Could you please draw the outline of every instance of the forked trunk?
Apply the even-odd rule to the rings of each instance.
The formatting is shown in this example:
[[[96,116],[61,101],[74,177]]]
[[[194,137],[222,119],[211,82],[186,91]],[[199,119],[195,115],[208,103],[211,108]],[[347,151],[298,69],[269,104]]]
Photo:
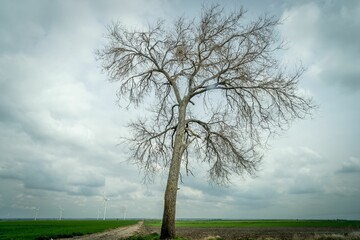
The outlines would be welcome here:
[[[176,235],[175,221],[176,211],[176,203],[178,187],[178,182],[180,171],[181,161],[182,155],[184,151],[184,146],[183,142],[185,126],[185,112],[186,106],[181,106],[179,110],[179,119],[175,137],[173,153],[172,154],[172,159],[170,165],[168,178],[165,192],[164,201],[164,209],[162,222],[161,233],[160,239],[175,239]]]

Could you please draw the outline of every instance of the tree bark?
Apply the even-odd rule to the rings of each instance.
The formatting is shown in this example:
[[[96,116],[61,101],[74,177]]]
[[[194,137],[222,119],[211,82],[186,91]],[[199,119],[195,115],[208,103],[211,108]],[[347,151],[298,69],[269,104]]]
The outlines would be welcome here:
[[[168,178],[165,192],[164,201],[164,208],[160,239],[175,239],[176,235],[175,221],[176,211],[176,203],[178,187],[179,173],[180,175],[181,160],[184,150],[184,145],[183,140],[184,138],[185,124],[186,104],[180,104],[178,121],[178,125],[176,130],[173,153],[172,154],[172,159],[170,165]]]

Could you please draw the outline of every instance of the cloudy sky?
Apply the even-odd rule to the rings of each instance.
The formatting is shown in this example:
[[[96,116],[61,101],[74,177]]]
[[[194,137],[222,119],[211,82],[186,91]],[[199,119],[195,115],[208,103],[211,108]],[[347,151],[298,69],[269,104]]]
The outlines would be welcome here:
[[[1,0],[0,5],[0,218],[34,217],[37,207],[39,218],[58,218],[61,205],[64,218],[95,218],[103,213],[102,195],[104,191],[109,198],[107,217],[122,218],[125,207],[127,217],[146,218],[158,218],[162,216],[163,193],[165,185],[166,175],[161,173],[153,184],[142,184],[143,175],[136,167],[126,162],[128,152],[125,146],[118,146],[120,137],[127,135],[126,123],[135,117],[147,113],[132,109],[127,111],[116,104],[116,92],[118,84],[108,82],[106,74],[102,73],[93,51],[102,46],[107,25],[116,20],[129,27],[140,27],[161,18],[171,22],[176,16],[197,17],[201,8],[202,1],[156,0],[117,1],[113,0],[73,1],[39,1]],[[249,1],[219,1],[227,11],[242,4],[247,10],[249,19],[264,13],[275,15],[284,20],[278,31],[287,42],[287,51],[278,55],[284,62],[291,65],[301,61],[307,70],[301,80],[300,87],[314,98],[320,108],[312,119],[294,122],[290,130],[270,140],[270,145],[256,178],[233,176],[231,185],[225,188],[209,185],[204,171],[199,169],[194,177],[184,177],[178,197],[177,217],[186,218],[335,218],[360,219],[360,13],[360,1],[290,1],[285,0],[267,1]]]

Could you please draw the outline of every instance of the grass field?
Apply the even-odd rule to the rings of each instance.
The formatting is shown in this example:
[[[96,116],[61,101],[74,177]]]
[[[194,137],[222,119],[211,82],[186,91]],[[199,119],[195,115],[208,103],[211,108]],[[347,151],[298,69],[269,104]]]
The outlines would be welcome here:
[[[265,227],[330,227],[348,228],[360,228],[360,221],[336,220],[203,220],[205,221],[199,220],[190,221],[186,220],[187,221],[177,221],[176,224],[177,227],[183,227],[206,228],[233,228],[252,227],[256,227],[260,228]],[[153,220],[151,221],[146,221],[145,224],[150,226],[161,227],[161,220]]]
[[[40,220],[36,221],[0,221],[0,240],[10,240],[14,239],[19,240],[44,240],[53,238],[77,236],[91,233],[100,232],[109,229],[135,224],[138,222],[136,221],[108,220],[64,220],[60,221],[56,220]]]

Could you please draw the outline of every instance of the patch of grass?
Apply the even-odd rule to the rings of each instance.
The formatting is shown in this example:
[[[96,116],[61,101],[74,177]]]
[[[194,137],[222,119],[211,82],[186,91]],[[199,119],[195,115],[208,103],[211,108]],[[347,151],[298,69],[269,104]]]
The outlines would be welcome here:
[[[145,226],[156,227],[160,227],[161,225],[161,220],[145,220],[144,223]]]
[[[157,233],[151,233],[153,234],[141,235],[137,235],[131,236],[125,239],[128,240],[159,240],[160,238],[159,234]]]
[[[302,238],[296,235],[294,235],[293,240],[360,240],[360,235],[355,232],[350,232],[352,233],[340,234],[316,234],[313,236],[305,238]]]
[[[160,239],[160,235],[157,233],[151,233],[153,234],[141,235],[135,235],[127,238],[124,240],[158,240]],[[186,238],[180,237],[176,237],[176,240],[187,240]]]
[[[56,220],[39,220],[37,221],[0,221],[0,239],[5,240],[14,240],[12,239],[21,240],[44,240],[77,236],[99,232],[109,229],[125,226],[132,225],[137,223],[137,221],[106,220],[64,220],[60,221]]]
[[[206,240],[222,240],[224,239],[219,236],[209,236],[203,239]]]
[[[313,240],[360,240],[360,235],[355,232],[351,232],[353,233],[345,234],[346,235],[338,234],[327,234],[319,235],[317,234],[315,235]]]

